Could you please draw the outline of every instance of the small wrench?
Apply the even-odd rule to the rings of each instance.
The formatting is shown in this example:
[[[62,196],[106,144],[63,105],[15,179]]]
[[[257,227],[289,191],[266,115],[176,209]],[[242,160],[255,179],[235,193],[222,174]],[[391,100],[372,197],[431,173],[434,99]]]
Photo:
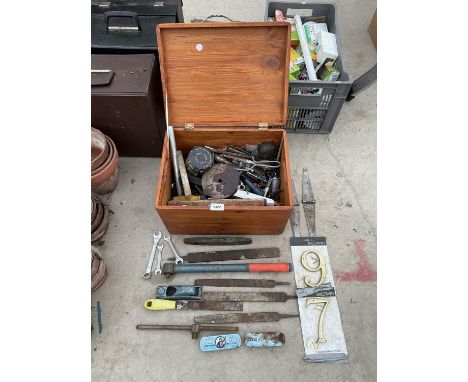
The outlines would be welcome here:
[[[183,260],[179,255],[172,242],[171,241],[171,236],[169,235],[165,236],[163,238],[169,245],[175,257],[175,262],[176,264],[183,263]]]
[[[164,245],[162,242],[161,244],[157,245],[157,250],[156,254],[157,260],[157,266],[155,272],[155,276],[163,274],[162,273],[161,266],[161,262],[162,252]]]
[[[149,279],[151,276],[151,272],[157,245],[162,235],[161,230],[157,233],[159,234],[153,233],[153,245],[150,256],[147,266],[146,270],[143,276],[144,279]]]

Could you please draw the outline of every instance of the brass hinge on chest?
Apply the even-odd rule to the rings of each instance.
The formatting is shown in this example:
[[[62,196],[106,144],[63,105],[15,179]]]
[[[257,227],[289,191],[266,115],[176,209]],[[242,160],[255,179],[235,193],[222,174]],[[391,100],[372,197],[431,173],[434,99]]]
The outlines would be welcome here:
[[[193,130],[195,125],[193,124],[195,123],[185,123],[184,128],[186,130]]]
[[[266,122],[260,122],[259,125],[259,129],[262,130],[267,130],[268,128],[268,123]]]

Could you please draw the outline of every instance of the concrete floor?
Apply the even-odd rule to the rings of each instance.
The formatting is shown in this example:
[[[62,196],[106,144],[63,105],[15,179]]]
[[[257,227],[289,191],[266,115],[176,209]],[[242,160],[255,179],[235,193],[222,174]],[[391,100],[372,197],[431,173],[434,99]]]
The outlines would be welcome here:
[[[304,350],[298,318],[292,318],[273,323],[241,326],[241,332],[253,329],[283,331],[288,342],[284,348],[274,350],[241,348],[231,352],[202,353],[197,340],[192,340],[188,332],[151,332],[134,330],[137,323],[191,323],[196,311],[174,312],[148,312],[143,307],[143,301],[154,296],[156,286],[165,282],[154,277],[149,281],[142,278],[152,244],[152,232],[165,229],[153,206],[160,160],[144,158],[124,158],[120,159],[119,186],[108,199],[112,210],[111,224],[101,249],[109,270],[106,282],[92,295],[92,303],[101,300],[104,329],[100,336],[95,329],[92,334],[92,376],[94,381],[180,381],[188,379],[210,381],[255,381],[261,379],[271,381],[376,381],[376,275],[373,270],[377,267],[376,240],[376,84],[344,106],[331,135],[289,135],[290,158],[296,189],[301,190],[302,167],[308,166],[317,202],[317,233],[327,237],[330,256],[334,270],[338,300],[349,353],[348,364],[330,365],[308,364],[302,360]],[[338,1],[343,53],[349,74],[355,78],[376,63],[376,53],[366,29],[376,7],[375,0]],[[243,21],[263,20],[265,1],[261,0],[184,0],[184,15],[187,22],[213,14],[221,14]],[[290,261],[289,239],[291,231],[289,223],[283,234],[276,236],[253,236],[252,247],[278,246],[282,253],[281,260]],[[245,311],[275,310],[285,313],[297,312],[297,302],[291,300],[284,304],[246,303]],[[293,273],[279,275],[276,279],[292,282],[290,286],[274,288],[279,291],[294,292]],[[190,250],[182,242],[183,236],[176,236],[173,240],[182,254]],[[178,284],[191,283],[195,277],[178,276],[175,280]],[[302,219],[302,233],[306,236],[306,227]],[[169,257],[169,251],[165,249],[163,257]]]

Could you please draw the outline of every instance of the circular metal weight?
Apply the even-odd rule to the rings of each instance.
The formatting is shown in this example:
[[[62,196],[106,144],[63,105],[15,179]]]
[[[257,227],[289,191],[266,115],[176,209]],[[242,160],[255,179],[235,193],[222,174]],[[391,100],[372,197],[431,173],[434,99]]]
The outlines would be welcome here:
[[[202,181],[203,192],[208,196],[212,198],[219,199],[226,198],[233,195],[237,190],[240,180],[239,172],[232,166],[227,164],[216,164],[203,174]]]
[[[213,165],[214,161],[214,156],[213,152],[208,149],[204,148],[206,147],[195,146],[189,153],[186,160],[186,165],[187,171],[193,175],[197,175],[209,169]]]

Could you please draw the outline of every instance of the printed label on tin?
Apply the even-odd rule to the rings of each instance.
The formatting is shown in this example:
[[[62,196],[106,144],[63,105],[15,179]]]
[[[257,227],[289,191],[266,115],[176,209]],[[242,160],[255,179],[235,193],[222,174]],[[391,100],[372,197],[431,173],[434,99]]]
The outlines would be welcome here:
[[[200,341],[200,349],[203,351],[216,351],[221,350],[234,349],[240,347],[241,343],[241,338],[239,334],[226,334],[224,335],[219,335],[202,337]]]
[[[224,204],[216,203],[211,203],[210,206],[210,211],[224,211]]]

